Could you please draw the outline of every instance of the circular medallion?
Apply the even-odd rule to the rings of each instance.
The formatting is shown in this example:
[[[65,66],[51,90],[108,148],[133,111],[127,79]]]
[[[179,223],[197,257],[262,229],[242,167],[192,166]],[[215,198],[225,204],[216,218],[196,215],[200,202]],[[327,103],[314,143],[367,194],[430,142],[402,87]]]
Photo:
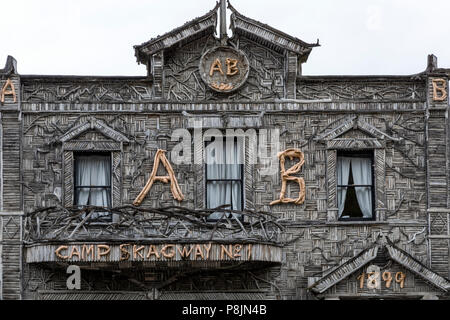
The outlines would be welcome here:
[[[225,93],[234,91],[241,87],[247,80],[249,72],[249,63],[247,57],[242,51],[229,47],[215,47],[207,51],[201,58],[199,67],[202,80],[212,89],[218,92]]]

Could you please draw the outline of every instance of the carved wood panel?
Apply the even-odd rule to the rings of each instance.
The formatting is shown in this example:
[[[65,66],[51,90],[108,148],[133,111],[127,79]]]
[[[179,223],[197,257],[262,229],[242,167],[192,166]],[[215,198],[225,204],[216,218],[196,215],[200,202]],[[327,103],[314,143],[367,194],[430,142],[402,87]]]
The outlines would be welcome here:
[[[64,205],[67,207],[72,207],[74,203],[74,159],[72,150],[63,152],[63,156],[64,184]]]
[[[297,99],[312,100],[320,100],[324,99],[339,100],[412,100],[426,101],[426,89],[424,83],[416,82],[407,83],[391,82],[372,82],[350,81],[335,82],[331,81],[321,82],[314,82],[306,81],[298,84],[297,91]]]
[[[212,37],[206,37],[186,45],[182,49],[178,48],[176,52],[168,53],[165,57],[165,82],[164,86],[165,90],[165,97],[170,100],[183,101],[226,100],[263,100],[280,98],[284,98],[284,62],[285,58],[282,55],[261,46],[247,39],[242,37],[234,43],[238,49],[243,51],[249,60],[250,70],[246,83],[239,89],[231,94],[224,94],[216,92],[211,89],[202,81],[199,69],[199,64],[201,56],[209,49],[218,45],[217,41]]]
[[[86,82],[77,83],[73,82],[60,83],[56,82],[23,84],[23,101],[30,102],[74,102],[78,103],[95,102],[109,102],[113,103],[134,102],[141,102],[152,101],[153,95],[149,83],[145,83],[135,84],[127,82],[110,83],[98,81],[94,83]]]

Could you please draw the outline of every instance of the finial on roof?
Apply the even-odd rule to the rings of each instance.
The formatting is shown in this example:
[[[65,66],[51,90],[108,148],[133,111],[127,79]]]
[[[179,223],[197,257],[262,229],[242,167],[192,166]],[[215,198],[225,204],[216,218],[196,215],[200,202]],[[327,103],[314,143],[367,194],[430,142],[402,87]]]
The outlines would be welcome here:
[[[433,70],[438,68],[438,61],[437,57],[433,54],[429,54],[431,55],[428,55],[428,60],[427,67],[426,71],[428,72],[432,72]]]

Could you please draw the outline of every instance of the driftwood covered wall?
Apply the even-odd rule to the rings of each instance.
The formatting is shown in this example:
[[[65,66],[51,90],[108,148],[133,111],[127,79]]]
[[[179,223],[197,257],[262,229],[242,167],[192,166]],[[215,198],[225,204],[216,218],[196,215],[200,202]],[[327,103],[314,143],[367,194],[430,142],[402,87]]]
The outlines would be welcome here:
[[[93,118],[103,121],[126,136],[130,142],[124,145],[118,165],[121,169],[121,204],[130,204],[143,187],[151,170],[157,149],[171,150],[176,143],[169,140],[172,130],[186,125],[188,116],[181,114],[180,110],[189,110],[192,116],[203,110],[212,115],[220,113],[244,117],[257,116],[264,110],[260,128],[280,128],[281,149],[299,148],[304,152],[306,161],[301,174],[306,183],[306,201],[302,206],[291,205],[269,206],[270,202],[277,199],[281,186],[280,175],[259,176],[258,165],[249,167],[246,173],[246,201],[247,209],[273,212],[287,226],[286,241],[301,237],[284,249],[282,266],[275,269],[276,278],[267,277],[280,289],[282,298],[306,298],[308,278],[317,276],[363,249],[372,242],[382,230],[403,248],[427,264],[427,203],[425,157],[425,82],[404,79],[387,81],[379,80],[361,84],[361,80],[331,79],[328,90],[322,79],[320,91],[316,84],[309,79],[298,83],[303,92],[315,90],[329,93],[330,102],[302,103],[281,102],[247,103],[220,106],[210,103],[196,104],[193,111],[188,103],[151,103],[139,104],[127,102],[122,104],[112,101],[107,104],[95,101],[93,96],[82,104],[73,104],[71,96],[61,101],[54,97],[47,98],[45,103],[38,101],[38,91],[32,95],[24,94],[23,145],[24,205],[26,213],[38,208],[61,204],[62,194],[67,193],[63,181],[63,146],[54,141],[72,128]],[[385,139],[378,171],[377,221],[369,223],[341,223],[334,220],[330,211],[335,200],[329,187],[335,182],[335,176],[327,176],[327,167],[334,151],[319,139],[322,135],[352,120],[356,115],[361,123],[366,123],[396,140]],[[196,165],[172,165],[185,198],[182,205],[191,208],[203,207],[203,167]],[[168,184],[156,183],[144,201],[142,207],[159,207],[179,204],[173,198]],[[48,81],[40,84],[44,92],[57,92],[65,88],[75,98],[89,83],[61,83]],[[350,147],[354,139],[375,138],[357,128],[338,137]],[[77,137],[74,141],[108,140],[97,132],[89,132]],[[30,92],[37,87],[33,79],[25,80],[23,92]],[[356,97],[357,102],[352,102],[349,95],[362,92],[361,85],[367,93],[364,97]],[[112,84],[100,82],[91,87],[92,92]],[[288,193],[297,194],[294,185],[288,185]],[[58,111],[44,112],[57,107]],[[101,111],[106,105],[110,111]]]
[[[450,209],[448,100],[436,101],[432,79],[448,79],[448,72],[432,64],[427,72],[412,76],[301,76],[301,68],[313,46],[288,47],[278,38],[268,39],[273,29],[263,30],[261,26],[234,11],[232,19],[235,36],[226,44],[244,52],[249,61],[250,70],[247,83],[231,94],[213,92],[202,80],[198,67],[201,56],[212,47],[220,45],[219,40],[207,32],[215,22],[215,15],[208,13],[194,30],[203,30],[197,37],[163,50],[157,40],[139,46],[138,61],[147,63],[149,76],[139,77],[13,76],[19,100],[2,109],[2,181],[0,225],[2,232],[0,247],[3,298],[50,299],[78,298],[167,299],[315,299],[310,287],[350,260],[380,240],[380,235],[388,238],[392,246],[417,259],[404,262],[426,266],[444,278],[449,278],[449,219]],[[98,241],[102,239],[120,241],[128,234],[114,231],[121,218],[143,188],[152,170],[154,158],[158,149],[166,150],[184,199],[181,203],[173,199],[169,184],[155,183],[143,201],[141,211],[131,211],[147,218],[163,207],[182,206],[187,219],[175,218],[167,210],[155,214],[168,214],[179,227],[171,233],[157,234],[179,244],[188,241],[258,241],[281,247],[280,264],[216,265],[201,269],[191,268],[189,264],[172,268],[128,262],[102,266],[84,265],[81,292],[68,292],[65,284],[67,263],[25,263],[23,259],[20,242],[27,246],[68,241],[72,239]],[[295,148],[303,152],[306,161],[298,175],[304,179],[306,187],[305,203],[269,205],[280,197],[282,180],[275,153],[266,157],[278,166],[275,175],[261,175],[264,165],[246,163],[244,167],[244,202],[249,218],[258,225],[249,232],[243,225],[211,231],[201,219],[205,205],[204,165],[192,164],[176,165],[169,154],[178,141],[170,141],[174,129],[184,128],[193,133],[193,120],[201,121],[204,129],[255,129],[257,133],[277,129],[280,135],[280,151]],[[81,214],[72,220],[74,213],[66,208],[73,206],[73,154],[86,150],[110,152],[112,161],[112,207],[118,207],[110,227],[85,227]],[[344,222],[337,218],[336,172],[337,150],[370,150],[374,155],[375,220]],[[418,295],[443,295],[443,291],[394,261],[381,248],[375,262],[390,268],[393,274],[406,273],[403,289],[398,283],[377,293],[391,296]],[[324,296],[363,296],[372,292],[360,287],[357,272],[330,285]],[[146,222],[130,219],[137,223],[132,239],[144,240]],[[298,184],[288,183],[286,196],[296,198],[299,192]],[[62,220],[76,224],[66,230]],[[166,175],[161,165],[157,175]],[[247,160],[251,152],[247,147],[245,153]],[[250,32],[261,32],[260,39]]]

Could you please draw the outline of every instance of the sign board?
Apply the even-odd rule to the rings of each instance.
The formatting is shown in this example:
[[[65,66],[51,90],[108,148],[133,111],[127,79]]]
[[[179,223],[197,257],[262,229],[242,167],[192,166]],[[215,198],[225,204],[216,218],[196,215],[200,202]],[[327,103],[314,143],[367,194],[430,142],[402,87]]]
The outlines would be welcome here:
[[[225,244],[208,242],[204,243],[181,244],[171,243],[145,244],[139,243],[80,243],[46,244],[33,245],[26,248],[26,263],[51,262],[118,262],[127,261],[134,262],[157,261],[238,261],[281,262],[281,248],[271,245],[264,244],[236,243]]]

